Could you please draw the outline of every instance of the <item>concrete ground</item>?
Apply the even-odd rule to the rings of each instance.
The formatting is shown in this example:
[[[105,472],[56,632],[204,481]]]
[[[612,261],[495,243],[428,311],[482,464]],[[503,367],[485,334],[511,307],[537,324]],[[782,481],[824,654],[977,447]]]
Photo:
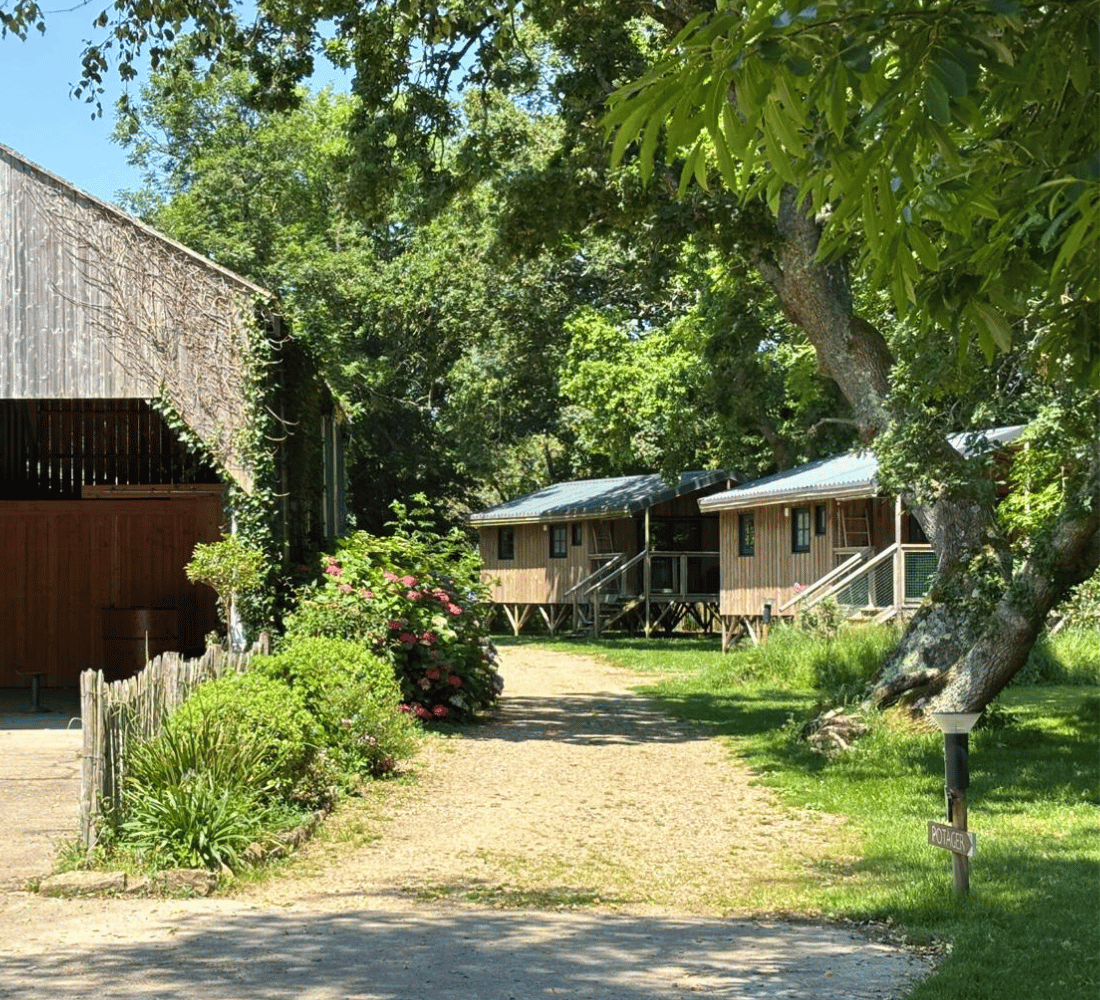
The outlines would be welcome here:
[[[43,689],[40,694],[40,705],[49,711],[30,712],[30,689],[0,689],[0,876],[0,891],[21,886],[28,879],[51,873],[58,842],[75,836],[78,829],[81,759],[81,742],[79,694],[73,689]]]

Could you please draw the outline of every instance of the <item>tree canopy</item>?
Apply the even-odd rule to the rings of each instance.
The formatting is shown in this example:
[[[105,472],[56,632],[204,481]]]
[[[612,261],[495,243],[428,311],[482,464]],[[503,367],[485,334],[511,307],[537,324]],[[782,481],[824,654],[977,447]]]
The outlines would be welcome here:
[[[827,260],[851,253],[872,284],[890,287],[899,316],[916,309],[923,323],[953,330],[963,350],[975,334],[987,356],[1022,341],[1035,352],[1037,364],[1100,383],[1100,357],[1096,329],[1100,266],[1100,144],[1097,133],[1100,38],[1095,4],[1071,2],[1037,6],[1006,0],[929,3],[912,0],[827,0],[809,5],[763,2],[728,5],[697,15],[671,42],[665,54],[641,77],[615,92],[604,124],[615,131],[615,160],[636,148],[645,175],[659,154],[680,161],[681,191],[694,179],[706,188],[712,170],[743,197],[762,196],[777,212],[782,192],[790,185],[824,222],[819,255]]]
[[[299,326],[348,378],[347,394],[373,422],[367,485],[402,467],[401,486],[432,474],[452,484],[502,474],[554,476],[584,468],[583,451],[609,466],[638,458],[702,453],[671,407],[724,434],[725,466],[748,454],[760,473],[762,439],[778,463],[810,456],[784,447],[782,424],[845,420],[880,453],[939,555],[936,598],[911,625],[881,689],[980,708],[1015,673],[1058,596],[1096,567],[1100,476],[1094,399],[1070,388],[1097,379],[1097,67],[1095,6],[1080,2],[1028,7],[1011,0],[856,0],[803,7],[764,0],[718,5],[607,0],[540,0],[522,7],[402,0],[365,7],[332,0],[287,6],[264,0],[247,26],[234,5],[120,0],[97,20],[104,39],[87,50],[84,73],[91,98],[111,56],[126,70],[138,48],[150,50],[169,101],[207,64],[249,70],[240,107],[295,107],[303,98],[295,86],[321,52],[356,70],[344,144],[336,143],[319,213],[279,203],[273,232],[241,196],[228,215],[189,197],[207,175],[226,178],[208,192],[278,196],[281,182],[235,185],[233,160],[189,174],[171,197],[186,217],[210,211],[212,244],[265,268],[290,302],[301,289]],[[947,445],[944,432],[1039,417],[1067,432],[1035,439],[1066,476],[1029,542],[996,517],[983,475]],[[730,385],[782,386],[780,413],[747,393],[737,424],[708,391],[703,368]],[[6,31],[24,32],[41,13],[29,0],[17,0],[2,19]],[[606,379],[609,356],[637,377]],[[728,287],[745,305],[718,307]],[[218,150],[216,137],[203,134],[195,148]],[[711,253],[716,279],[694,263]],[[836,389],[804,391],[824,375]],[[633,405],[646,426],[621,417]],[[657,344],[668,371],[653,371]],[[818,370],[806,375],[809,344]]]

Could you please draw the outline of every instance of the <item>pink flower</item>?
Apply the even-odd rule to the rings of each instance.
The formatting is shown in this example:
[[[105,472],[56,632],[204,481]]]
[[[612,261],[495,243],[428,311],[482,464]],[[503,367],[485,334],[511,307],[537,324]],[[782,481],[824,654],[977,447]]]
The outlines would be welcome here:
[[[433,596],[445,603],[449,601],[450,597],[449,593],[444,588],[435,588],[432,592]]]
[[[448,678],[448,682],[453,686],[457,688],[461,687],[463,683],[462,679],[459,675],[455,674],[451,674]]]
[[[440,670],[436,668],[432,668],[427,670],[425,676],[432,680],[438,680],[440,677]]]
[[[413,711],[417,718],[423,719],[427,719],[431,718],[431,713],[423,706],[418,704],[414,706]]]
[[[440,705],[436,705],[432,710],[432,714],[438,718],[444,718],[449,714],[449,710],[446,706]]]
[[[410,588],[415,587],[418,581],[416,577],[409,575],[401,577],[400,581],[403,586]]]
[[[352,586],[346,583],[340,583],[338,586],[338,590],[343,593],[347,594],[352,593],[353,589]]]
[[[463,614],[463,610],[460,606],[453,604],[448,604],[446,608],[447,612],[453,616],[457,616]]]
[[[431,631],[425,631],[421,636],[421,641],[426,645],[431,645],[438,641],[436,636]]]
[[[417,639],[412,633],[404,632],[399,635],[399,641],[404,644],[413,645],[416,643]]]
[[[372,600],[375,596],[374,592],[368,589],[364,588],[359,591],[359,596],[365,600]]]
[[[419,687],[424,690],[428,690],[431,686],[431,682],[426,677],[421,679],[418,683]]]
[[[395,620],[391,620],[387,622],[387,627],[391,630],[396,631],[404,627],[406,623],[404,619],[397,619]]]
[[[340,567],[334,563],[332,563],[325,567],[324,573],[336,577],[342,576],[342,571]]]
[[[387,571],[383,573],[383,579],[387,582],[396,582],[399,578],[391,572]]]
[[[406,703],[402,703],[398,705],[399,711],[403,713],[409,713],[413,711],[412,707]]]
[[[416,590],[409,590],[406,594],[406,599],[412,601],[416,601],[420,600],[423,596],[423,592]]]

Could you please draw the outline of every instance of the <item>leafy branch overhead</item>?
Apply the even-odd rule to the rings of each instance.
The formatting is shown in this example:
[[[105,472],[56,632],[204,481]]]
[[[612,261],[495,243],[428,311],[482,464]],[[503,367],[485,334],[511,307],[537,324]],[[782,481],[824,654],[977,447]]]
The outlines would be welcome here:
[[[899,314],[915,309],[924,321],[956,330],[963,351],[974,334],[987,355],[1035,335],[1043,363],[1098,382],[1100,359],[1093,327],[1100,280],[1100,153],[1096,134],[1099,33],[1096,6],[1077,2],[1032,8],[1010,0],[939,3],[828,0],[804,8],[776,2],[749,2],[698,15],[673,39],[666,52],[641,78],[616,90],[604,121],[617,163],[635,156],[647,177],[660,157],[679,166],[681,194],[693,180],[705,187],[716,168],[726,186],[747,198],[762,197],[777,211],[782,191],[792,185],[825,223],[819,255],[825,260],[853,253],[876,286],[891,288]]]

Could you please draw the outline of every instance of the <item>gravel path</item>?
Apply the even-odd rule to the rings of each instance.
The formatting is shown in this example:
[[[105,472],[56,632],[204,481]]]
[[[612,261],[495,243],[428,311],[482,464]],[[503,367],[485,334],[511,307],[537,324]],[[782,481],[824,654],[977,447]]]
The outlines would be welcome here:
[[[713,738],[671,722],[628,689],[643,680],[594,660],[520,647],[504,651],[505,698],[495,720],[451,738],[429,740],[416,784],[386,787],[357,809],[343,810],[285,876],[228,898],[193,900],[51,900],[16,892],[0,897],[0,997],[129,997],[345,1000],[525,1000],[546,997],[640,1000],[686,996],[852,998],[900,996],[929,970],[917,957],[839,929],[732,917],[759,909],[752,893],[836,846],[839,831],[822,825],[821,817],[781,811]]]

